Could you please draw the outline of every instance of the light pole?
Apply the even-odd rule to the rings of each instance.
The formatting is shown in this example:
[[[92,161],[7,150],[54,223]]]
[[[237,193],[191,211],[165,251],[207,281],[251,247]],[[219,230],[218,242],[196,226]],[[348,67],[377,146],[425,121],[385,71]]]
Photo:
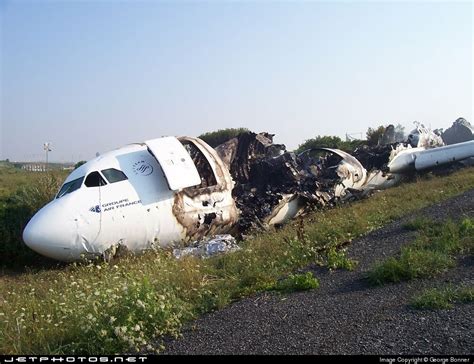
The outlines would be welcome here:
[[[46,160],[45,171],[49,170],[48,169],[48,154],[51,150],[52,152],[52,144],[49,142],[45,142],[43,147],[45,151],[46,156]]]

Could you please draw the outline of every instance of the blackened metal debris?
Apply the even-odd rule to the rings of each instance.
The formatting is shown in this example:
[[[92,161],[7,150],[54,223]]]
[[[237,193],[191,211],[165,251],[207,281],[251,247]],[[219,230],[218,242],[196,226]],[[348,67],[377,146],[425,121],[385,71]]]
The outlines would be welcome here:
[[[294,214],[303,209],[319,208],[335,204],[335,186],[343,181],[337,173],[337,167],[341,160],[339,156],[332,154],[315,159],[307,153],[300,156],[286,150],[285,146],[280,144],[273,144],[273,135],[268,133],[257,133],[247,132],[217,147],[216,151],[229,167],[232,176],[236,184],[233,190],[233,195],[240,213],[238,224],[238,230],[242,233],[252,228],[260,228],[265,226],[274,216],[280,204],[292,200],[295,207]]]
[[[366,170],[370,171],[375,169],[382,170],[387,166],[392,150],[396,148],[400,143],[391,143],[393,144],[388,144],[373,146],[364,145],[356,149],[352,154],[366,169]]]

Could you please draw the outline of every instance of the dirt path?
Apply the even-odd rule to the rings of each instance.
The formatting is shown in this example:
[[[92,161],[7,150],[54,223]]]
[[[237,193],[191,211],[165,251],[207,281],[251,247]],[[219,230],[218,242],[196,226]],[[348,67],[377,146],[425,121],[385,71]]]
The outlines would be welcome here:
[[[348,251],[349,257],[360,261],[354,272],[340,270],[332,272],[322,268],[308,267],[320,280],[321,285],[317,290],[291,294],[282,296],[274,293],[262,293],[236,303],[222,310],[204,316],[188,326],[182,339],[166,342],[167,354],[423,354],[472,354],[474,346],[473,304],[456,305],[454,309],[448,310],[422,311],[412,309],[407,305],[412,296],[425,288],[452,283],[474,284],[474,261],[473,257],[460,259],[458,266],[436,279],[416,280],[409,282],[378,287],[370,287],[364,279],[365,274],[374,262],[396,254],[402,245],[413,241],[414,233],[404,229],[403,224],[415,215],[421,215],[440,220],[465,216],[474,216],[474,189],[459,196],[432,206],[406,217],[353,242]]]

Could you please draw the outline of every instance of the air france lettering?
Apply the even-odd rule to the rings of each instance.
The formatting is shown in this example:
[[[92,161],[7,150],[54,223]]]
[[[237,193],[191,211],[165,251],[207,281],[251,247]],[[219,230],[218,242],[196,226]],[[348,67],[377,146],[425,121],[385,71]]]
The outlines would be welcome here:
[[[142,203],[141,202],[141,200],[129,201],[128,197],[127,199],[123,199],[107,203],[105,203],[101,205],[97,205],[90,208],[89,211],[97,213],[110,211],[121,208],[125,208],[131,206]]]

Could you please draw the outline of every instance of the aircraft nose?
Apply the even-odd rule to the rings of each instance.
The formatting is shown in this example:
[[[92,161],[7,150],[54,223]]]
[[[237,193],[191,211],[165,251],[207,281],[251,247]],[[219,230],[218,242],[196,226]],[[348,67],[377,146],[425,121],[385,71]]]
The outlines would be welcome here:
[[[69,218],[64,214],[64,210],[59,208],[53,202],[47,205],[37,212],[28,223],[23,232],[23,240],[28,247],[40,254],[57,260],[66,261],[71,261],[77,259],[78,251],[75,243],[76,229],[77,229],[73,218]]]

